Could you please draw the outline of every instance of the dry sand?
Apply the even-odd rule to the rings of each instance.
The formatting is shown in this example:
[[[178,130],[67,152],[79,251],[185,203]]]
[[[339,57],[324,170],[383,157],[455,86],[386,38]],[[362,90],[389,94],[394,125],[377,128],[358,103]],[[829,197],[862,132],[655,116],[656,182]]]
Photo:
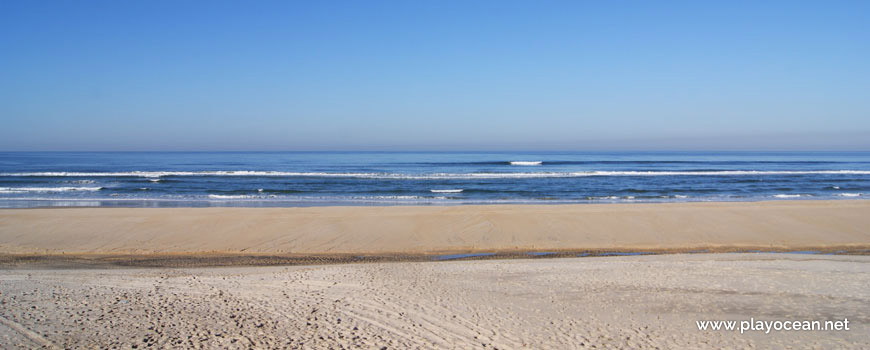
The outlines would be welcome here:
[[[0,210],[0,254],[185,254],[210,252],[240,254],[428,254],[441,252],[502,251],[553,251],[602,249],[643,250],[673,250],[708,249],[719,251],[735,248],[796,249],[841,247],[858,249],[870,247],[870,201],[858,200],[794,201],[703,203],[569,205],[512,205],[431,207],[206,208],[135,209],[125,208],[17,209]]]
[[[208,268],[193,269],[150,269],[0,270],[0,349],[56,348],[258,348],[469,349],[726,349],[749,348],[774,349],[870,349],[870,257],[782,254],[677,254],[650,256],[327,265],[317,266]],[[747,320],[751,317],[764,320],[822,320],[849,319],[851,331],[775,331],[770,334],[697,330],[695,320]]]

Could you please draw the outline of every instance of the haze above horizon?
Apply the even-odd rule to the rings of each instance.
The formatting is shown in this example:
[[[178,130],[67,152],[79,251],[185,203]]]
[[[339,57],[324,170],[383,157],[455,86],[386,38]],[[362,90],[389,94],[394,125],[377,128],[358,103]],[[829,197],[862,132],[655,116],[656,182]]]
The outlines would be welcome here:
[[[803,2],[632,2],[620,3],[479,1],[409,2],[208,2],[12,1],[0,2],[0,151],[51,151],[358,150],[381,151],[420,150],[870,150],[870,1]]]

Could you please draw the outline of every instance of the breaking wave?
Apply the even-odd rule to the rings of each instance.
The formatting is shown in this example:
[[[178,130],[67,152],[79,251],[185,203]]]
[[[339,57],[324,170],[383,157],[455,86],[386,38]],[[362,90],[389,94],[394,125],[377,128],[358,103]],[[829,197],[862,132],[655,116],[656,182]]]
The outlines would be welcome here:
[[[283,177],[322,177],[345,178],[396,179],[412,179],[416,180],[437,179],[453,179],[544,178],[584,177],[593,176],[754,176],[777,175],[870,175],[870,170],[823,170],[795,171],[784,170],[766,171],[744,170],[722,170],[720,171],[590,171],[568,172],[489,172],[467,173],[434,173],[424,174],[353,172],[295,172],[273,171],[144,171],[122,172],[36,172],[0,173],[3,177],[143,177],[155,180],[161,177],[174,176],[240,176]]]
[[[862,195],[861,193],[840,193],[836,195],[842,197],[858,197]]]
[[[98,191],[104,188],[102,187],[0,187],[0,193],[16,193],[39,192],[57,192],[80,191]]]
[[[811,195],[805,194],[776,194],[771,197],[784,199],[787,198],[797,198],[808,197],[812,197]]]

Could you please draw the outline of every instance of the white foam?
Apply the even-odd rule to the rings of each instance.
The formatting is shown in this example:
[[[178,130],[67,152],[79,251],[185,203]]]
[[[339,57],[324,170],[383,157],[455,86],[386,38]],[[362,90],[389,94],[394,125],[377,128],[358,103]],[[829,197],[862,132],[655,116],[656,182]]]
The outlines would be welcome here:
[[[773,197],[778,198],[794,198],[807,197],[811,195],[793,194],[775,194],[777,195],[773,195]]]
[[[463,192],[463,189],[431,189],[430,191],[433,193],[458,193]]]
[[[537,166],[542,164],[542,161],[512,161],[511,160],[510,165],[521,166]]]
[[[683,198],[688,198],[688,196],[686,195],[674,195],[674,198],[682,199]]]
[[[160,177],[169,176],[264,176],[287,177],[321,177],[424,180],[429,179],[461,179],[532,178],[552,178],[602,176],[753,176],[776,175],[870,175],[870,171],[860,170],[827,170],[805,171],[764,171],[742,170],[731,170],[727,171],[593,171],[571,172],[516,172],[494,173],[441,173],[419,174],[385,173],[349,173],[261,171],[237,171],[153,172],[138,171],[130,172],[42,172],[0,173],[0,176],[35,177],[146,177],[153,181]]]
[[[404,196],[401,195],[397,196],[364,196],[352,197],[353,199],[362,200],[413,200],[425,198],[426,197],[414,196]]]
[[[154,183],[158,182],[162,181],[162,180],[158,178],[156,179],[149,179],[150,182],[156,182]]]
[[[12,193],[35,192],[56,192],[79,191],[98,191],[104,188],[102,187],[24,187],[16,188],[4,187],[0,187],[0,191],[5,191],[2,193]]]
[[[215,199],[245,199],[256,198],[255,196],[245,195],[224,195],[210,194],[209,193],[208,198]]]
[[[838,186],[832,186],[833,189],[840,189],[840,187]]]
[[[838,196],[845,197],[858,197],[862,195],[861,193],[840,193],[836,195]]]

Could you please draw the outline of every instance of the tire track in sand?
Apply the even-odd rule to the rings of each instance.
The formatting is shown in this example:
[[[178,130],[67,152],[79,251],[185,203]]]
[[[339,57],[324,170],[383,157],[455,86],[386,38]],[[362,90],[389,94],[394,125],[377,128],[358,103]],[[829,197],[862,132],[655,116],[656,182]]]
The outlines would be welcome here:
[[[40,345],[44,348],[56,350],[61,350],[61,348],[56,345],[52,342],[37,333],[30,330],[18,323],[8,319],[0,315],[0,323],[9,328],[19,333],[30,340]]]

